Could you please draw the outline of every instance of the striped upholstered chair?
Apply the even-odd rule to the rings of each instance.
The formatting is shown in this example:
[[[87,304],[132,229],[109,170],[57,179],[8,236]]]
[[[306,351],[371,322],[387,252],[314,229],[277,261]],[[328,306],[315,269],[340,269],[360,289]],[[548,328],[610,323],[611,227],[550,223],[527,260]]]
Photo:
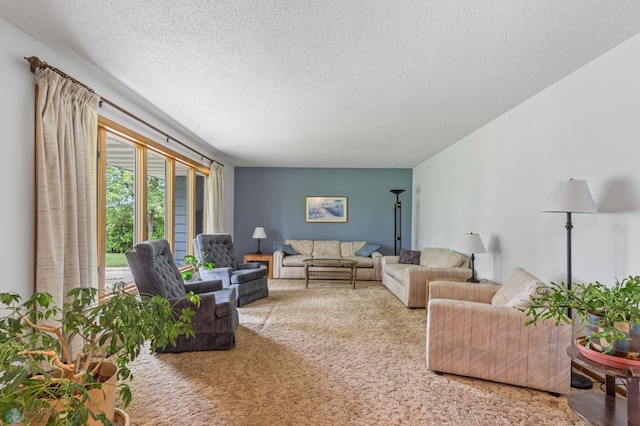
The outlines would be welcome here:
[[[566,352],[571,340],[571,325],[556,326],[554,320],[548,320],[536,325],[524,326],[528,317],[515,307],[527,307],[531,295],[544,284],[522,268],[515,268],[507,282],[503,285],[480,283],[434,281],[430,283],[427,328],[427,368],[438,373],[448,373],[537,389],[556,394],[568,393],[570,389],[570,359]]]

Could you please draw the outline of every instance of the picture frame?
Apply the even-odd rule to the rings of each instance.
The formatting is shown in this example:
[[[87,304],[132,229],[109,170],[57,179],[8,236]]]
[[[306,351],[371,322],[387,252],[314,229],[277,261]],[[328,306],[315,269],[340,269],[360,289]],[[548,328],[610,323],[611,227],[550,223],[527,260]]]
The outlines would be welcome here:
[[[328,223],[347,223],[347,213],[348,201],[346,196],[333,197],[323,196],[308,196],[305,200],[305,221],[311,223]]]

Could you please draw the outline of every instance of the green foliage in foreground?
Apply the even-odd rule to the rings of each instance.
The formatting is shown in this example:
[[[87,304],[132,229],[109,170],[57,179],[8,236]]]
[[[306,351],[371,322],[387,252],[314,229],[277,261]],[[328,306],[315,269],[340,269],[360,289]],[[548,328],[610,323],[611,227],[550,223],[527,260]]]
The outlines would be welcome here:
[[[96,375],[97,368],[90,369],[90,363],[110,361],[116,364],[119,391],[126,408],[133,398],[126,382],[133,377],[127,364],[137,358],[146,341],[150,340],[151,351],[169,345],[175,345],[177,336],[194,336],[191,320],[200,302],[198,295],[189,293],[179,309],[161,296],[141,296],[124,292],[124,283],[119,283],[104,300],[98,303],[98,291],[93,288],[77,288],[70,291],[62,308],[56,305],[52,296],[47,293],[36,293],[24,301],[17,293],[0,293],[0,307],[4,315],[0,320],[0,419],[13,418],[19,414],[50,415],[47,425],[84,425],[89,417],[102,420],[106,424],[111,424],[102,413],[95,413],[85,406],[89,390],[101,388],[102,384]],[[53,409],[47,403],[48,399],[65,401],[67,405]],[[74,338],[82,340],[82,348],[77,354],[72,351]]]
[[[192,255],[185,255],[184,257],[185,265],[189,268],[181,273],[181,275],[184,281],[188,282],[200,280],[200,276],[199,271],[200,268],[205,268],[209,270],[213,269],[216,265],[214,263],[208,262],[203,261],[202,259]]]
[[[640,324],[640,276],[629,276],[610,286],[598,282],[586,284],[574,284],[570,289],[563,283],[540,288],[535,296],[530,297],[532,304],[525,308],[517,308],[532,317],[525,325],[533,324],[548,319],[554,319],[557,325],[564,323],[571,323],[568,314],[569,309],[574,309],[582,327],[578,332],[583,330],[590,325],[594,325],[587,337],[587,347],[601,339],[605,341],[607,345],[605,351],[611,350],[615,341],[629,339],[624,330],[626,323]]]

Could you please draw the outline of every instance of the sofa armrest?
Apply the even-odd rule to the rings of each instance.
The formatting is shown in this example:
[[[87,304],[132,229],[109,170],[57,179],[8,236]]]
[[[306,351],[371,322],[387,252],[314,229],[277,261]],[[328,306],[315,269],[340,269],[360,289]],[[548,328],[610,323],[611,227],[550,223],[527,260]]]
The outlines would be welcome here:
[[[375,253],[370,254],[374,261],[374,271],[375,279],[377,280],[381,280],[382,278],[382,262],[383,256],[382,254],[378,252],[373,252]]]
[[[432,280],[453,281],[464,281],[472,276],[472,269],[465,267],[432,267],[426,266],[428,278]]]
[[[461,300],[484,303],[491,303],[492,298],[501,286],[497,284],[489,283],[474,283],[454,281],[430,281],[429,286],[429,300],[438,299],[450,299]]]
[[[387,264],[395,264],[399,263],[399,256],[382,256],[381,262],[381,266],[384,272],[384,266]]]
[[[570,359],[565,351],[571,340],[571,327],[567,325],[556,326],[553,320],[542,321],[535,326],[524,326],[529,317],[512,307],[456,300],[434,298],[429,301],[427,324],[427,367],[434,371],[461,375],[559,393],[568,393],[570,388]]]
[[[278,280],[281,276],[281,271],[283,264],[283,260],[285,255],[283,251],[278,250],[273,253],[272,268],[273,278]]]

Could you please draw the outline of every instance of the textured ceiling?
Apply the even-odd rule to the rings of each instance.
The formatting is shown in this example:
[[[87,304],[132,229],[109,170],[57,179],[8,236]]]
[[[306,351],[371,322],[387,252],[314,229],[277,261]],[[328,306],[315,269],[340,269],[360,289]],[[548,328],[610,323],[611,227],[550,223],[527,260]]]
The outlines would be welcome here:
[[[151,0],[2,0],[0,16],[60,53],[81,57],[136,94],[229,157],[237,166],[329,167],[413,167],[627,39],[640,32],[640,1],[546,0],[515,1],[463,0],[265,0],[261,1]],[[73,69],[62,70],[73,75]]]

